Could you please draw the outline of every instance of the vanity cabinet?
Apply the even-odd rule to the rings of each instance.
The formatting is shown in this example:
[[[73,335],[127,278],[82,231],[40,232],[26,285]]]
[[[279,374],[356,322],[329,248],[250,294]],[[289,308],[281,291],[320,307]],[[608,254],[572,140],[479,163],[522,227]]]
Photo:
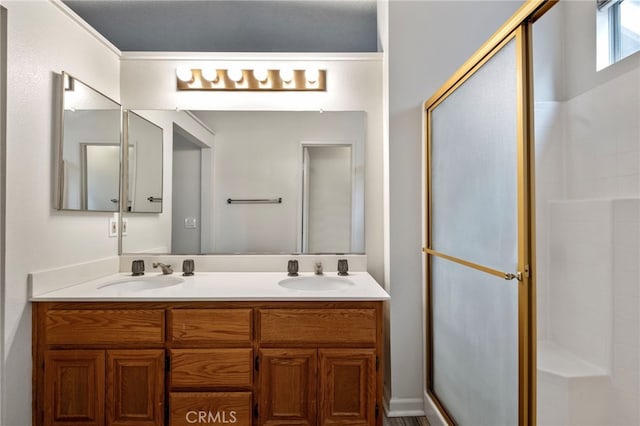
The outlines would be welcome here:
[[[38,412],[34,412],[34,424],[54,425],[59,426],[74,424],[93,425],[138,425],[143,426],[162,425],[164,417],[164,311],[160,309],[110,309],[110,305],[103,305],[101,309],[77,309],[70,305],[62,305],[63,309],[42,310],[38,303],[34,305],[34,397],[40,396],[46,403],[40,403]]]
[[[381,426],[382,371],[380,367],[382,302],[200,302],[36,302],[33,309],[34,391],[33,425],[148,425],[235,424],[244,426],[305,425],[362,425]]]
[[[368,426],[377,424],[379,407],[378,390],[379,356],[378,348],[380,335],[378,311],[374,308],[303,308],[267,308],[259,310],[260,378],[261,400],[261,425],[276,425],[285,424],[326,426],[333,425]]]

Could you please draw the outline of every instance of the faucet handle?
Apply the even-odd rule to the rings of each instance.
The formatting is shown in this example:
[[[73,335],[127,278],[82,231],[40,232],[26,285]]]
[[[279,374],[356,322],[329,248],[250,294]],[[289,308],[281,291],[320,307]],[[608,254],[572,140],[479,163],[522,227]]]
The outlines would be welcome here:
[[[348,274],[348,260],[346,259],[339,259],[337,268],[338,270],[338,275],[341,276],[347,276]]]
[[[131,268],[132,274],[132,276],[139,276],[144,275],[145,266],[144,264],[144,260],[134,260],[133,259]]]
[[[288,276],[298,276],[299,265],[297,260],[289,260],[287,266]]]
[[[183,276],[190,276],[194,275],[195,266],[194,261],[193,259],[185,259],[183,262],[182,268],[183,272]]]

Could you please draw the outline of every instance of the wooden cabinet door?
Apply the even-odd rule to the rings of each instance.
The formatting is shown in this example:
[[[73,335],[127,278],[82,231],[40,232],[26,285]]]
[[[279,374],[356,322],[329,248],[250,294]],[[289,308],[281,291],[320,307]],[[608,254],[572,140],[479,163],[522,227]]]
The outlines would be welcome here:
[[[67,426],[71,425],[96,426],[105,424],[104,408],[105,370],[105,354],[103,350],[50,350],[45,352],[44,395],[44,425]]]
[[[107,425],[119,425],[162,426],[164,419],[164,350],[160,349],[146,350],[132,350],[107,350],[106,388]]]
[[[317,368],[317,351],[313,349],[261,349],[259,366],[260,386],[259,424],[263,426],[276,425],[316,425]]]
[[[318,425],[322,426],[329,425],[376,425],[376,355],[374,349],[319,349],[320,405],[319,420]]]

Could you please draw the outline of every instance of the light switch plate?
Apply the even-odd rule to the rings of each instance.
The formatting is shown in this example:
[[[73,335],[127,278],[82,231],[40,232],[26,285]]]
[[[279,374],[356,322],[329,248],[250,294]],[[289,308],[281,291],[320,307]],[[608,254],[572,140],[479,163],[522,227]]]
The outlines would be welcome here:
[[[117,218],[113,217],[110,217],[109,220],[108,236],[111,237],[117,237],[118,231],[118,223]]]

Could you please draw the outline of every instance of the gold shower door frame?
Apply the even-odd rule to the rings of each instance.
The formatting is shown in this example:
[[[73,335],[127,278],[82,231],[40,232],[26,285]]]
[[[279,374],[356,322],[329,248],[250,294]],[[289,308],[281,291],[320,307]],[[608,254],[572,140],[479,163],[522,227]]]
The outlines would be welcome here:
[[[427,310],[426,317],[426,391],[446,421],[453,425],[457,424],[438,398],[433,386],[433,312],[432,301],[431,260],[434,256],[508,280],[505,285],[518,285],[518,426],[536,426],[536,309],[535,270],[534,163],[535,155],[533,141],[533,101],[532,24],[555,4],[558,0],[529,0],[424,104],[425,156],[425,200],[426,204],[425,239],[426,247],[422,250],[426,253],[425,266],[426,288],[425,294]],[[437,251],[432,249],[431,162],[431,139],[432,135],[431,116],[433,110],[477,71],[511,40],[516,40],[517,101],[517,192],[518,254],[517,271],[500,271]]]

